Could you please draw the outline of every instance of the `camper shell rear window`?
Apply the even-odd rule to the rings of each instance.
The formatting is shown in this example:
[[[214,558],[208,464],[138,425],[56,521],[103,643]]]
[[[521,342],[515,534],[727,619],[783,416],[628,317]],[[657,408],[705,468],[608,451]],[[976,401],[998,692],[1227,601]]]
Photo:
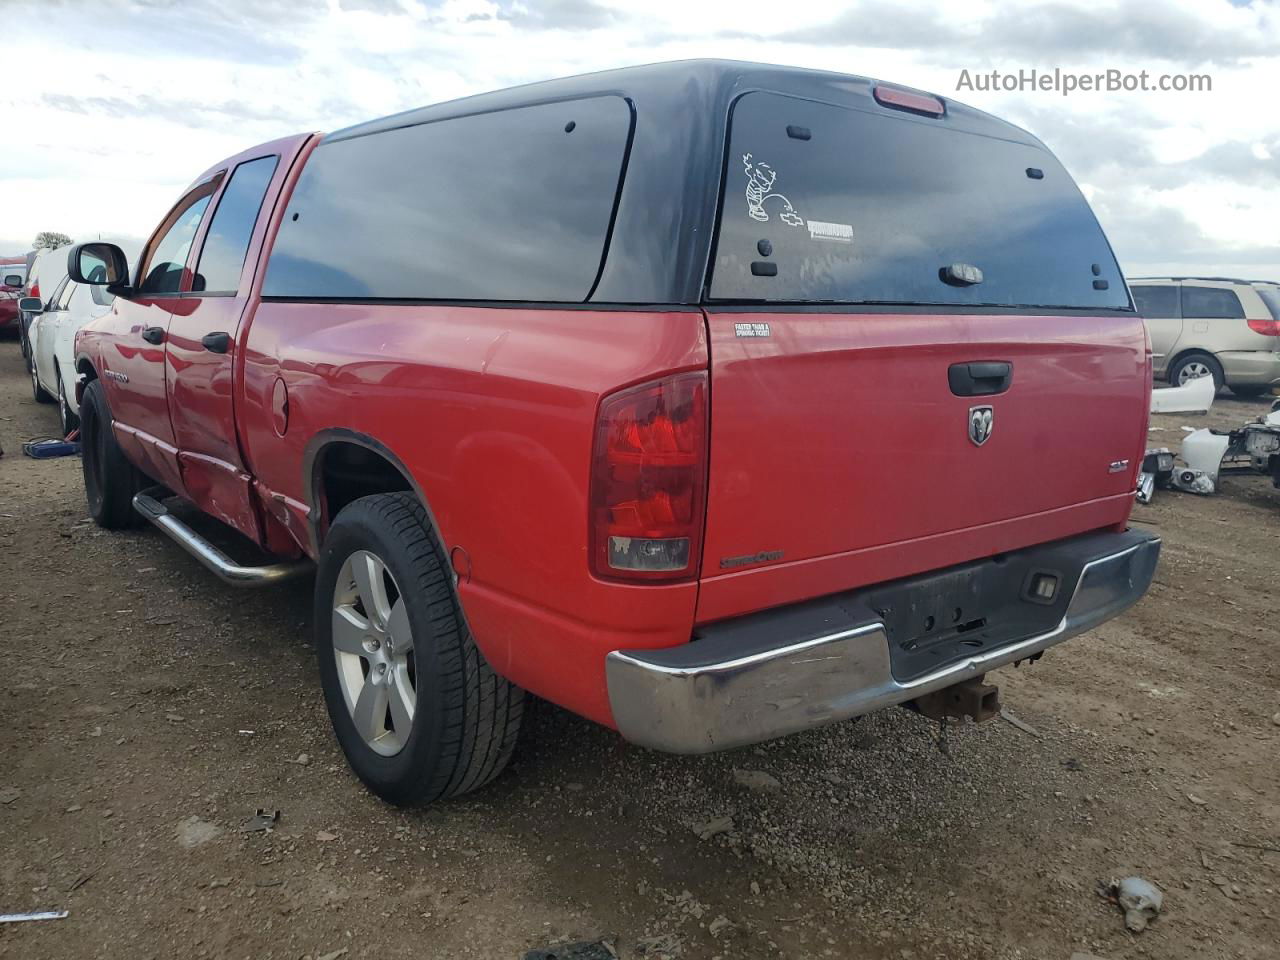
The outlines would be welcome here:
[[[1049,151],[1035,145],[954,129],[945,117],[924,117],[886,108],[845,107],[768,92],[749,92],[738,99],[732,109],[725,179],[709,293],[713,301],[981,306],[1073,309],[1132,309],[1122,275],[1102,231],[1080,190]]]

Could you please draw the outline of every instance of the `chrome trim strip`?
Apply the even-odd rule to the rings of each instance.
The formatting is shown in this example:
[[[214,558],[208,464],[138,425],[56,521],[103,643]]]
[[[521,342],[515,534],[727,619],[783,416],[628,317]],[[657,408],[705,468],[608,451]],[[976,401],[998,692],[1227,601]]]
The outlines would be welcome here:
[[[267,586],[308,573],[314,568],[309,560],[295,560],[260,566],[243,566],[236,563],[217,547],[170,513],[162,503],[151,495],[156,488],[136,494],[132,500],[134,509],[162,531],[226,583],[241,587]]]
[[[634,664],[647,670],[676,677],[691,677],[716,672],[726,672],[737,668],[780,659],[810,648],[851,637],[883,630],[882,624],[877,622],[779,648],[773,649],[730,661],[723,661],[716,664],[677,668],[643,662],[634,658],[623,651],[613,651],[608,657]]]
[[[900,682],[893,678],[888,639],[882,622],[874,621],[809,640],[729,660],[678,668],[644,661],[645,651],[612,651],[606,658],[607,685],[615,723],[626,740],[674,753],[704,753],[748,744],[858,716],[932,692],[1015,661],[1031,657],[1114,616],[1138,600],[1150,585],[1161,543],[1155,537],[1084,564],[1062,620],[1048,632],[972,656],[914,680]]]

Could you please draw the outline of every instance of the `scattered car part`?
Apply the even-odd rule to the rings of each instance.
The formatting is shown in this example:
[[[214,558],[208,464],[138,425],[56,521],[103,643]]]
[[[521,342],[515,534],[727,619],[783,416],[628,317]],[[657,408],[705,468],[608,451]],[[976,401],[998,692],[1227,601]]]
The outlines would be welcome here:
[[[1130,876],[1118,881],[1113,881],[1112,886],[1113,894],[1120,907],[1125,911],[1125,927],[1135,933],[1142,932],[1161,910],[1163,902],[1163,894],[1155,885],[1140,877]]]
[[[1145,454],[1139,476],[1136,494],[1137,501],[1144,504],[1151,503],[1156,486],[1166,488],[1170,485],[1174,468],[1174,458],[1172,453],[1167,447],[1148,449]]]
[[[1216,491],[1220,467],[1231,443],[1230,435],[1217,433],[1209,429],[1200,429],[1187,434],[1183,441],[1180,455],[1186,466],[1175,470],[1172,484],[1178,489],[1197,494],[1211,494]]]
[[[6,923],[60,919],[66,918],[69,912],[65,910],[54,910],[0,915],[0,923]]]
[[[1001,717],[1011,725],[1025,733],[1037,739],[1041,737],[1040,733],[1032,726],[1014,715],[1005,708],[1002,707],[999,712]]]
[[[1139,503],[1145,504],[1149,504],[1153,498],[1155,486],[1155,474],[1144,472],[1139,474],[1139,479],[1136,491],[1136,498]]]
[[[1244,455],[1249,457],[1253,468],[1261,472],[1270,474],[1274,486],[1280,489],[1280,400],[1273,404],[1272,410],[1258,422],[1246,424],[1241,430],[1240,446]]]
[[[249,833],[254,832],[264,832],[273,830],[280,820],[280,810],[267,810],[260,807],[253,817],[241,826],[241,832]]]
[[[1191,379],[1182,385],[1152,390],[1150,413],[1207,413],[1211,408],[1217,392],[1217,388],[1212,375],[1205,374]]]

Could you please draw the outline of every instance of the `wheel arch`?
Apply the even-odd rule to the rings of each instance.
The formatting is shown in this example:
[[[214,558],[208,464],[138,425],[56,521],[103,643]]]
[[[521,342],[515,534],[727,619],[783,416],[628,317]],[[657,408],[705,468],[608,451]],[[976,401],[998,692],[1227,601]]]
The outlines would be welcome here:
[[[423,506],[438,541],[445,551],[449,549],[426,494],[403,460],[385,444],[373,436],[345,428],[328,428],[317,433],[306,445],[302,463],[302,480],[308,503],[308,530],[314,557],[318,557],[330,524],[341,508],[354,499],[377,493],[410,492]],[[351,473],[352,466],[362,469],[358,477]]]
[[[91,359],[86,354],[78,354],[74,360],[74,371],[76,375],[74,379],[74,391],[77,407],[81,404],[85,387],[90,381],[98,379],[97,371]]]

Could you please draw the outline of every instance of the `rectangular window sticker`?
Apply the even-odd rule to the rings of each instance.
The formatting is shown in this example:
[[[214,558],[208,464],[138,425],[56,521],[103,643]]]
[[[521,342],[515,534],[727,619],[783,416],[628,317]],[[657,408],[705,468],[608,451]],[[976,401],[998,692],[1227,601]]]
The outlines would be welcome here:
[[[807,224],[811,239],[816,240],[846,243],[851,243],[853,238],[853,225],[812,220],[808,220]]]
[[[740,338],[759,337],[771,337],[769,324],[767,322],[761,323],[735,323],[735,335]]]

